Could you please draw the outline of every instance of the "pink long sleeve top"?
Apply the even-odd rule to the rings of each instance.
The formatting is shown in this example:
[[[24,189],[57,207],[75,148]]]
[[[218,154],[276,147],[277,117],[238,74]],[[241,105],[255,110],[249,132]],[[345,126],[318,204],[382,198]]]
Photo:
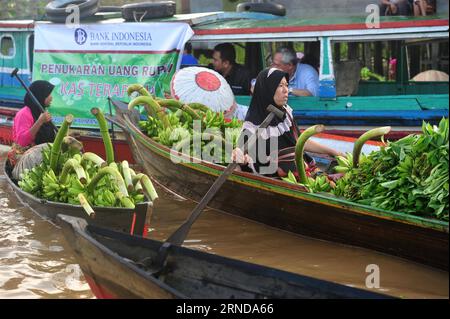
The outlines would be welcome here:
[[[25,106],[20,110],[16,113],[13,124],[12,136],[15,143],[23,147],[29,146],[34,142],[34,138],[32,136],[30,132],[31,127],[34,125],[34,119],[31,111],[29,107]]]

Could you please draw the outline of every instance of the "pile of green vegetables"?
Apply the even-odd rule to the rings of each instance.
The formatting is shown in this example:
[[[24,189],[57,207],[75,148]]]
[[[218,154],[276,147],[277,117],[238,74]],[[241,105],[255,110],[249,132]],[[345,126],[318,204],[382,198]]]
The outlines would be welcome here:
[[[423,134],[412,134],[397,141],[388,143],[378,151],[374,152],[360,159],[358,168],[350,168],[343,178],[337,181],[336,186],[333,191],[335,195],[343,197],[352,201],[377,207],[385,210],[405,212],[410,214],[436,218],[441,220],[448,221],[449,197],[449,119],[442,119],[437,127],[423,122],[422,128]]]
[[[136,84],[128,88],[128,95],[138,92],[141,95],[131,100],[128,106],[130,110],[140,105],[143,105],[147,114],[147,120],[138,122],[141,130],[154,140],[164,145],[179,151],[186,145],[190,145],[190,155],[198,158],[202,154],[197,154],[194,145],[193,140],[197,138],[201,141],[201,152],[208,152],[214,144],[209,142],[213,140],[220,143],[223,150],[227,143],[229,150],[234,149],[237,145],[243,123],[236,119],[226,120],[223,112],[214,112],[204,105],[199,103],[192,103],[186,104],[180,101],[173,99],[161,99],[152,97],[142,85]],[[228,156],[222,151],[222,159],[217,163],[226,163],[229,159],[224,156]],[[196,119],[199,125],[194,125]]]
[[[148,176],[144,174],[134,172],[129,166],[127,160],[120,163],[114,162],[114,155],[106,121],[100,109],[95,108],[91,110],[98,120],[106,151],[106,161],[97,155],[89,152],[83,153],[81,143],[68,136],[68,131],[73,119],[73,115],[67,115],[53,142],[42,150],[43,161],[38,165],[23,173],[18,184],[21,189],[37,197],[51,201],[82,205],[88,214],[94,214],[93,206],[134,208],[136,204],[145,201],[145,195],[154,201],[158,196]]]

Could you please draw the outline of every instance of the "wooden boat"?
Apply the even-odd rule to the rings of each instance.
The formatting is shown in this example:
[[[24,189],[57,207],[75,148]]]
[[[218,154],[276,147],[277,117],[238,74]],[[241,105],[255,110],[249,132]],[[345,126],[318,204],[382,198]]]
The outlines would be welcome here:
[[[300,186],[288,183],[281,180],[259,176],[244,172],[234,172],[210,203],[210,207],[291,232],[317,238],[363,247],[406,258],[422,263],[448,270],[449,250],[449,224],[446,222],[409,215],[399,212],[387,211],[337,198],[328,193],[324,194],[308,193]],[[189,158],[181,154],[175,155],[166,147],[156,142],[141,132],[130,119],[124,103],[115,102],[117,121],[122,127],[128,139],[135,161],[142,164],[144,170],[160,183],[178,194],[196,201],[202,198],[225,167],[200,160],[176,164],[171,160],[171,156],[188,161]],[[337,140],[327,137],[321,141],[329,140],[336,146]],[[341,140],[342,144],[349,143]]]
[[[282,41],[292,41],[293,45],[301,43],[305,56],[321,59],[311,64],[319,68],[320,91],[318,97],[289,97],[289,103],[294,112],[294,117],[300,126],[309,126],[319,122],[328,126],[332,133],[355,137],[375,126],[392,125],[392,130],[386,138],[397,139],[414,132],[420,132],[423,120],[436,125],[443,116],[448,117],[449,107],[449,90],[448,81],[416,81],[411,79],[423,69],[437,66],[448,73],[448,58],[443,44],[448,43],[448,6],[445,13],[445,5],[442,12],[436,16],[416,17],[382,17],[378,28],[368,28],[366,24],[367,15],[362,11],[355,16],[327,17],[322,9],[315,10],[321,15],[313,18],[282,17],[259,13],[215,12],[176,15],[169,19],[153,19],[152,22],[168,22],[188,23],[194,32],[190,42],[200,50],[205,50],[205,42],[219,43],[224,42],[238,43],[245,52],[245,65],[255,78],[260,70],[270,65],[269,58],[273,53],[271,49]],[[0,55],[0,120],[3,106],[20,108],[25,91],[10,75],[13,68],[19,68],[19,73],[26,84],[31,82],[33,67],[36,71],[40,65],[33,55],[35,22],[31,20],[16,21],[0,21],[0,38],[12,39],[17,52],[13,57]],[[398,67],[389,81],[360,80],[360,61],[370,68],[377,72],[389,76],[388,68],[383,66],[390,57],[395,57]],[[91,23],[120,23],[126,31],[128,23],[109,15],[104,15]],[[249,105],[250,96],[236,96],[236,103]],[[0,140],[6,140],[7,129],[0,124]],[[77,107],[90,109],[92,105],[77,104]],[[65,105],[53,106],[54,111]],[[131,78],[129,84],[139,81]],[[119,156],[128,152],[118,152]],[[112,96],[119,99],[125,96]]]
[[[156,275],[152,275],[150,261],[156,257],[162,242],[130,235],[87,224],[84,220],[60,214],[57,221],[93,292],[99,298],[161,298],[165,299],[184,298],[203,299],[207,298],[234,299],[289,298],[388,298],[384,295],[309,277],[219,256],[177,246],[172,246],[164,269]]]
[[[11,187],[21,202],[43,218],[54,222],[57,215],[62,213],[73,216],[85,219],[91,224],[100,225],[124,232],[140,236],[145,235],[147,218],[151,217],[152,204],[148,202],[141,203],[136,205],[135,209],[95,207],[95,218],[89,217],[81,206],[49,201],[34,196],[20,189],[16,183],[11,179],[9,167],[5,167],[4,169],[7,182]]]

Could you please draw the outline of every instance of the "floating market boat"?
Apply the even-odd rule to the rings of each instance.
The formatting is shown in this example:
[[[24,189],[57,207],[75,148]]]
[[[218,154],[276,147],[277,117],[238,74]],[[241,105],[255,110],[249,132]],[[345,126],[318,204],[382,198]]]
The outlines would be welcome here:
[[[449,223],[441,221],[392,211],[387,211],[337,198],[328,193],[309,193],[301,186],[275,179],[244,172],[234,172],[210,203],[210,207],[291,232],[308,236],[367,248],[402,257],[436,267],[448,270],[449,248]],[[226,167],[197,159],[193,163],[188,156],[174,152],[145,135],[131,120],[125,103],[113,101],[116,108],[116,121],[123,129],[136,162],[141,164],[144,170],[164,186],[185,197],[198,201],[204,196],[212,184]],[[331,135],[319,136],[321,143],[327,143],[344,151],[352,149],[353,143],[349,137],[344,139]],[[178,163],[173,162],[174,157]]]
[[[161,298],[165,299],[180,298],[204,299],[208,298],[221,299],[312,298],[316,299],[329,298],[360,298],[369,299],[390,297],[381,294],[279,270],[190,249],[178,246],[172,246],[165,267],[159,272],[152,271],[151,261],[156,258],[162,242],[130,235],[87,224],[84,220],[64,215],[58,215],[58,222],[68,243],[82,270],[85,278],[94,294],[99,298]]]
[[[146,233],[146,223],[151,219],[152,203],[146,202],[136,204],[135,209],[102,207],[95,207],[95,217],[89,217],[82,206],[50,201],[36,197],[24,191],[12,180],[9,167],[5,165],[4,169],[7,182],[13,190],[20,201],[34,212],[43,218],[54,222],[57,215],[63,213],[72,216],[85,219],[89,224],[100,225],[114,229],[119,231],[141,236]]]

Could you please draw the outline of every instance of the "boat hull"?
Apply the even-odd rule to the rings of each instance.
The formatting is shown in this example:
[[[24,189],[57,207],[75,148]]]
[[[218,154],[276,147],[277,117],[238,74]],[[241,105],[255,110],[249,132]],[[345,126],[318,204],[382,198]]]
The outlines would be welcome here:
[[[62,228],[63,233],[77,260],[94,294],[100,298],[186,298],[201,299],[212,298],[216,299],[295,298],[387,298],[388,296],[317,279],[202,252],[177,246],[170,247],[166,266],[158,272],[151,271],[151,261],[155,259],[162,244],[161,242],[115,232],[106,229],[88,225],[80,219],[59,215],[58,222]]]
[[[243,172],[235,172],[221,188],[210,203],[210,207],[287,231],[320,239],[363,247],[405,258],[436,267],[448,270],[449,242],[448,223],[421,218],[393,212],[388,212],[336,198],[328,194],[308,194],[302,187],[274,179],[257,176]],[[143,169],[161,184],[182,196],[199,202],[225,167],[205,162],[197,163],[174,163],[170,157],[170,150],[144,135],[129,119],[126,115],[122,114],[118,116],[128,130],[126,133],[135,161],[142,165]]]

